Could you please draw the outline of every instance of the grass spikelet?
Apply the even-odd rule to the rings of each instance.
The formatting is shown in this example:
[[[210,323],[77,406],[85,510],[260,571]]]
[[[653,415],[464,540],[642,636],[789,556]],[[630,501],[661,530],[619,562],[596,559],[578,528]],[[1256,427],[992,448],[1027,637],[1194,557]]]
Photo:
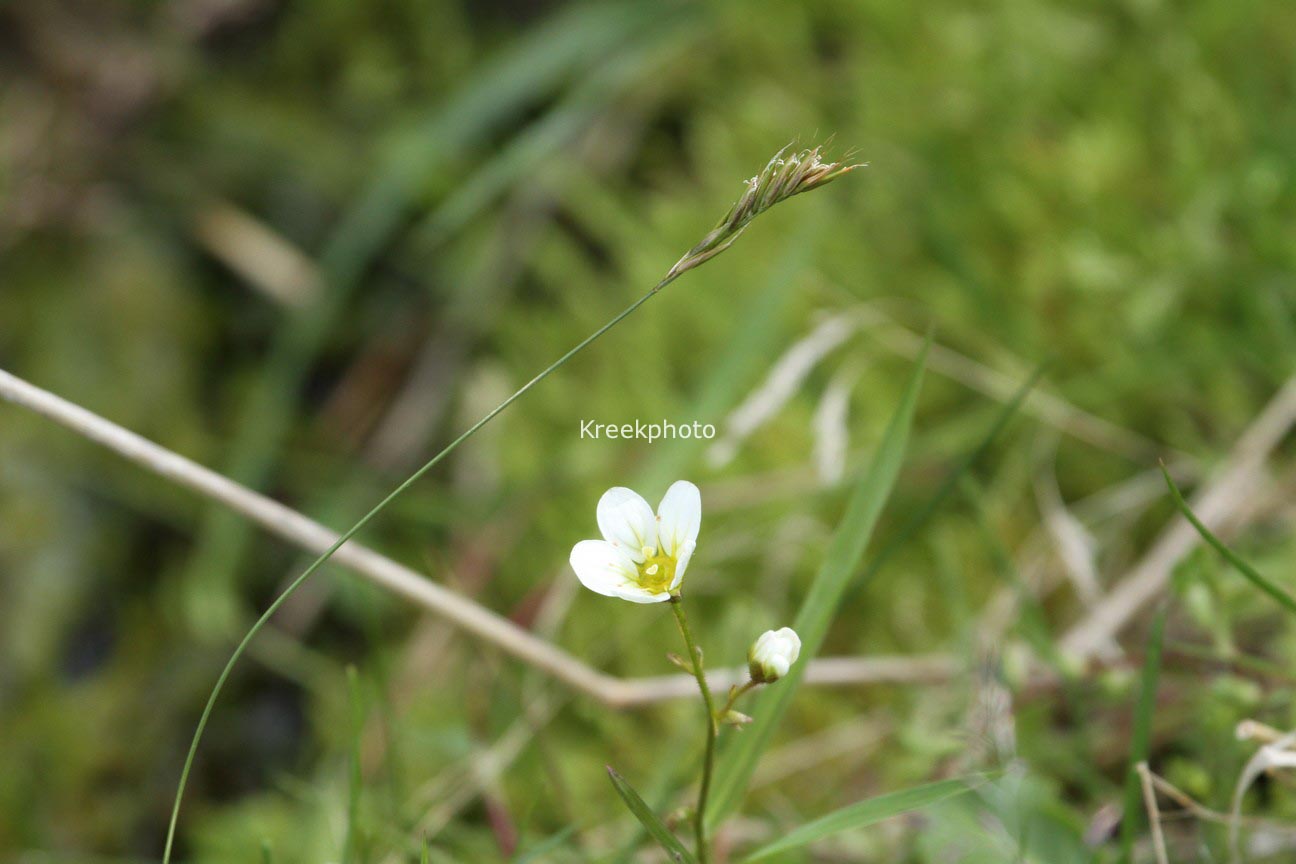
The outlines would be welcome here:
[[[790,143],[774,155],[760,173],[747,180],[745,192],[711,231],[673,266],[662,281],[663,286],[682,274],[726,250],[758,215],[790,197],[823,186],[863,165],[822,161],[822,145],[789,154]]]

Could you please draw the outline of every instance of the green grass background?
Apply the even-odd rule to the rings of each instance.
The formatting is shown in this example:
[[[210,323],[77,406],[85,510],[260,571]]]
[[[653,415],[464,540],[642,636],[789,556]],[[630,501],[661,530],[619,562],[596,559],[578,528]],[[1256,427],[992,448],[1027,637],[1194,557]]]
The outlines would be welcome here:
[[[855,473],[874,451],[911,371],[916,332],[1005,378],[994,397],[934,367],[925,378],[906,461],[871,552],[922,509],[1039,363],[1049,363],[1039,388],[1119,430],[1098,437],[1081,421],[1021,410],[919,532],[900,545],[866,586],[850,589],[825,642],[828,655],[953,653],[967,664],[953,684],[799,690],[729,839],[743,848],[858,799],[971,769],[1006,769],[999,781],[911,820],[893,820],[779,861],[1114,861],[1104,817],[1121,804],[1149,609],[1125,633],[1126,659],[1055,688],[1023,681],[1023,656],[1043,656],[1085,610],[1047,542],[1036,483],[1053,483],[1091,535],[1100,582],[1114,583],[1176,514],[1154,468],[1161,456],[1183,467],[1190,485],[1211,473],[1296,365],[1296,6],[1258,2],[835,2],[593,3],[120,1],[0,5],[0,366],[342,529],[465,426],[653,284],[712,225],[771,154],[792,139],[855,155],[870,167],[763,215],[728,253],[683,278],[508,411],[379,519],[362,539],[619,675],[665,674],[677,641],[668,611],[572,592],[568,549],[595,532],[594,503],[608,485],[631,484],[654,500],[679,476],[702,486],[705,522],[686,588],[709,664],[736,665],[758,631],[790,622],[815,574]],[[332,568],[326,568],[258,642],[215,710],[182,814],[179,853],[185,861],[288,861],[416,861],[426,836],[432,860],[507,861],[559,834],[533,860],[609,860],[633,834],[604,763],[671,808],[684,802],[701,741],[692,703],[611,713]],[[22,861],[156,860],[180,764],[201,705],[233,642],[304,562],[299,552],[44,421],[0,405],[0,849]],[[1150,748],[1153,769],[1218,811],[1255,746],[1233,739],[1241,718],[1291,728],[1293,631],[1267,599],[1202,550],[1175,571]],[[790,400],[722,466],[703,442],[580,441],[580,420],[725,423],[789,348],[830,314],[867,322],[812,370]],[[205,242],[197,225],[230,206],[306,256],[318,277],[307,303],[286,307],[231,268],[227,256],[260,256],[239,241]],[[1235,546],[1258,569],[1293,590],[1293,450],[1278,448]],[[838,383],[850,385],[846,480],[820,481],[812,462],[820,400]],[[1168,827],[1180,860],[1225,861],[1223,829],[1185,819]],[[1291,781],[1277,775],[1246,798],[1247,812],[1296,827]],[[995,599],[1025,587],[1029,601],[987,645],[977,636]],[[479,795],[468,779],[512,740],[519,749]],[[1100,497],[1141,476],[1148,498],[1112,511]],[[358,740],[363,783],[348,849],[349,765]],[[344,668],[359,669],[359,736]]]

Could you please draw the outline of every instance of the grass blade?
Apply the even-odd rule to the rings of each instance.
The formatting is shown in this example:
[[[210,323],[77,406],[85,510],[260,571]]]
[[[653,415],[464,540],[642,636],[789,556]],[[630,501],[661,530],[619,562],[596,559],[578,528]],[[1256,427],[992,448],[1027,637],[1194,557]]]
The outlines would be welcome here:
[[[609,766],[607,770],[612,784],[629,809],[649,833],[666,851],[672,861],[688,864],[695,864],[695,859],[668,828],[664,825],[628,782]]]
[[[920,786],[911,789],[880,795],[845,807],[810,822],[785,834],[773,842],[758,849],[743,860],[752,863],[841,832],[865,827],[898,815],[920,809],[967,792],[973,787],[966,780],[946,780]]]
[[[1124,807],[1121,823],[1121,862],[1132,862],[1134,842],[1143,821],[1142,792],[1135,766],[1147,760],[1150,743],[1151,726],[1161,662],[1165,613],[1163,607],[1154,618],[1146,652],[1139,697],[1134,718],[1131,747],[1131,753],[1125,792]]]
[[[930,341],[929,337],[868,470],[856,485],[846,511],[833,536],[826,557],[792,626],[802,639],[802,659],[779,684],[764,689],[753,706],[756,720],[741,736],[735,736],[722,754],[713,789],[708,822],[712,827],[737,808],[760,757],[796,691],[808,661],[818,653],[850,579],[858,571],[868,540],[892,489],[904,456]]]
[[[1261,574],[1223,543],[1200,521],[1184,498],[1163,463],[1161,469],[1168,487],[1177,506],[1205,541],[1210,545],[1250,582],[1272,598],[1292,614],[1296,614],[1296,599]]]

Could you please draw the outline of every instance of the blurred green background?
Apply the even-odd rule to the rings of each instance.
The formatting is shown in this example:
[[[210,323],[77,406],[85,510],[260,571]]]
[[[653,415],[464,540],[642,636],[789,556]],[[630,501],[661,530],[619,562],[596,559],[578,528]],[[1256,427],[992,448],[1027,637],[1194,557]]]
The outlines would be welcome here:
[[[1039,364],[1048,363],[1038,388],[925,523],[849,594],[826,646],[832,656],[953,656],[952,681],[803,688],[721,846],[741,849],[864,796],[974,769],[1003,769],[1002,780],[954,803],[815,846],[784,861],[1043,862],[1113,860],[1149,608],[1139,607],[1101,663],[1056,681],[1058,640],[1145,555],[1174,514],[1154,466],[1164,457],[1190,488],[1208,480],[1296,366],[1296,5],[1250,0],[897,4],[875,0],[554,3],[495,0],[52,2],[0,3],[0,366],[342,530],[481,414],[638,296],[707,231],[774,151],[793,140],[868,161],[869,168],[763,215],[731,251],[683,278],[508,411],[380,517],[363,540],[618,675],[665,674],[677,640],[668,612],[578,592],[565,560],[573,542],[595,534],[594,503],[608,485],[633,485],[653,501],[679,476],[702,486],[705,519],[687,590],[710,665],[737,665],[755,633],[789,622],[804,595],[856,472],[873,451],[928,328],[936,341],[904,471],[872,545],[873,555],[924,509]],[[614,861],[634,832],[602,769],[609,762],[669,810],[684,803],[701,743],[691,702],[611,712],[332,567],[288,603],[231,679],[200,752],[179,829],[182,861],[335,862],[344,853],[353,748],[362,770],[355,861],[416,861],[423,838],[440,861]],[[157,860],[183,754],[209,688],[240,634],[305,562],[300,551],[17,407],[0,405],[0,857],[28,862]],[[1292,727],[1293,630],[1269,601],[1200,549],[1173,560],[1165,661],[1152,730],[1151,768],[1210,809],[1224,812],[1254,744],[1233,737],[1240,719]],[[1292,589],[1295,453],[1283,435],[1262,470],[1227,502],[1238,549]],[[1270,822],[1246,834],[1253,861],[1292,861],[1296,808],[1290,775],[1260,779],[1243,809]],[[662,420],[716,424],[716,442],[581,441],[579,423]],[[1175,860],[1226,861],[1225,827],[1190,817],[1166,825]],[[347,693],[346,665],[359,668],[358,708]]]

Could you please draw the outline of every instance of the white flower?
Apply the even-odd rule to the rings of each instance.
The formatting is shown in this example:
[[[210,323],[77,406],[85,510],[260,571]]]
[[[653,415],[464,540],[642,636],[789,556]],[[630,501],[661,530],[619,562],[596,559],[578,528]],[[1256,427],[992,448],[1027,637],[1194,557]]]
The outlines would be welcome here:
[[[701,519],[700,493],[694,484],[681,480],[671,485],[662,500],[655,516],[649,504],[639,495],[626,487],[613,487],[602,496],[597,507],[597,522],[604,539],[580,541],[573,548],[569,561],[583,586],[597,593],[639,603],[665,602],[677,591],[695,547]]]
[[[771,683],[786,675],[799,656],[801,643],[795,631],[788,627],[784,627],[776,631],[766,631],[753,643],[748,652],[749,670],[753,681],[760,683]]]

